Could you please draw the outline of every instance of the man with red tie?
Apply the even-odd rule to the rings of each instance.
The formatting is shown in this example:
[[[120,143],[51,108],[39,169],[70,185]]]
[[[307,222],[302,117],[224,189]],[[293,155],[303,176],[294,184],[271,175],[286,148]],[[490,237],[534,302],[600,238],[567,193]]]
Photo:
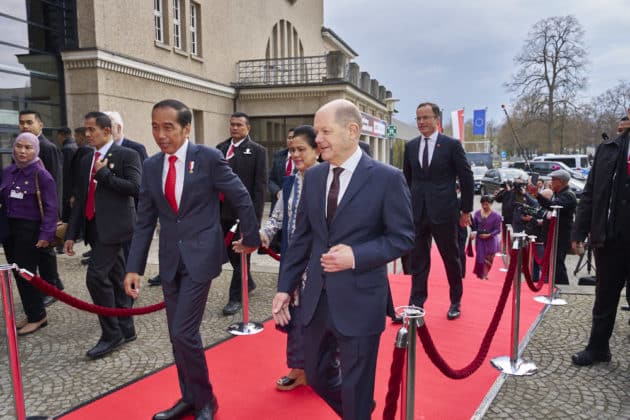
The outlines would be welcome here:
[[[601,362],[608,362],[612,359],[609,343],[613,330],[621,291],[630,275],[630,216],[630,152],[629,148],[630,128],[630,121],[622,120],[619,125],[619,134],[616,138],[603,141],[598,147],[577,211],[572,233],[572,248],[576,253],[588,235],[595,258],[596,266],[596,279],[595,300],[592,312],[593,316],[590,337],[586,348],[572,356],[573,365],[586,366]],[[630,107],[627,112],[630,119]],[[622,352],[628,350],[623,347]]]
[[[222,153],[215,149],[191,143],[188,139],[191,127],[192,111],[180,101],[168,99],[154,105],[152,113],[152,129],[154,138],[161,151],[145,161],[138,207],[138,221],[132,240],[125,281],[126,292],[135,299],[138,295],[141,275],[144,271],[156,224],[160,221],[159,256],[159,269],[166,306],[166,315],[182,397],[172,407],[153,415],[155,420],[178,419],[192,413],[197,420],[212,420],[219,407],[210,382],[199,330],[212,280],[220,274],[222,265],[228,260],[220,222],[220,194],[231,204],[241,222],[240,226],[247,252],[251,252],[260,244],[257,218],[248,192],[226,161]]]
[[[85,232],[85,240],[93,248],[86,275],[86,283],[93,301],[97,305],[115,308],[131,308],[133,301],[125,292],[123,280],[125,263],[123,251],[123,244],[131,239],[136,219],[134,200],[138,195],[142,169],[139,156],[135,151],[114,144],[111,133],[112,127],[110,118],[102,112],[89,112],[84,119],[87,141],[95,152],[84,155],[79,165],[77,194],[70,218],[64,248],[65,254],[74,255],[73,245],[81,232]],[[87,352],[87,356],[92,359],[103,357],[125,343],[137,339],[132,317],[114,317],[98,316],[102,332],[97,344]]]

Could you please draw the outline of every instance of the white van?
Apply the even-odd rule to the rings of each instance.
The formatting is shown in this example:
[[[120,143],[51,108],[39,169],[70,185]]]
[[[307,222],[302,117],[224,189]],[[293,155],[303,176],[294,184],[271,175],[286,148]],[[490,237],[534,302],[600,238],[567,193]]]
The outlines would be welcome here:
[[[590,163],[587,155],[583,154],[545,154],[541,156],[537,156],[532,159],[534,161],[552,161],[561,162],[567,165],[572,169],[580,171],[586,175],[590,169]]]

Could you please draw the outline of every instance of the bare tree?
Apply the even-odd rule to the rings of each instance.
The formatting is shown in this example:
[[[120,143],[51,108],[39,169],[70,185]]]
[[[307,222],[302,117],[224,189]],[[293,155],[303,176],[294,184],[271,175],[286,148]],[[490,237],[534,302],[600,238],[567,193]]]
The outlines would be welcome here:
[[[531,104],[529,118],[542,120],[546,125],[546,146],[548,152],[553,150],[553,138],[558,108],[565,109],[563,104],[568,104],[575,98],[577,93],[586,87],[586,79],[584,75],[587,63],[587,52],[583,45],[584,31],[581,25],[574,16],[551,17],[538,21],[531,30],[521,52],[515,59],[519,69],[510,82],[506,83],[506,87],[517,94],[519,98],[526,97]]]
[[[592,103],[595,113],[597,127],[603,132],[607,133],[612,136],[615,132],[620,118],[627,115],[627,110],[630,106],[630,82],[621,80],[616,86],[605,91],[605,92],[593,99]]]

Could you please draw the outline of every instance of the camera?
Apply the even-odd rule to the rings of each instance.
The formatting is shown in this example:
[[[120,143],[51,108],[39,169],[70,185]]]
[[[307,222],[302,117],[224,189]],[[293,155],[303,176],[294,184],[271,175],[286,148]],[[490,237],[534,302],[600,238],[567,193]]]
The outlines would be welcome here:
[[[545,210],[539,207],[535,207],[524,203],[516,203],[515,206],[517,206],[523,216],[531,216],[536,219],[542,219],[544,216]]]

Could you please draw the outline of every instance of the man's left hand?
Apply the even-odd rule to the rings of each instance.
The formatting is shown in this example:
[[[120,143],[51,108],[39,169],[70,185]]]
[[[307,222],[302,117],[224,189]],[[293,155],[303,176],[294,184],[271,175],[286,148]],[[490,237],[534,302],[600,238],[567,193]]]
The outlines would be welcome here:
[[[351,247],[343,244],[339,244],[330,248],[328,252],[322,255],[320,259],[321,265],[325,272],[336,272],[354,268],[354,255]]]
[[[463,227],[470,226],[471,224],[471,217],[469,212],[462,212],[460,216],[459,223],[460,226]]]
[[[251,254],[253,252],[259,247],[253,247],[242,244],[242,240],[238,240],[240,241],[236,241],[232,242],[232,247],[234,252],[239,253]]]

